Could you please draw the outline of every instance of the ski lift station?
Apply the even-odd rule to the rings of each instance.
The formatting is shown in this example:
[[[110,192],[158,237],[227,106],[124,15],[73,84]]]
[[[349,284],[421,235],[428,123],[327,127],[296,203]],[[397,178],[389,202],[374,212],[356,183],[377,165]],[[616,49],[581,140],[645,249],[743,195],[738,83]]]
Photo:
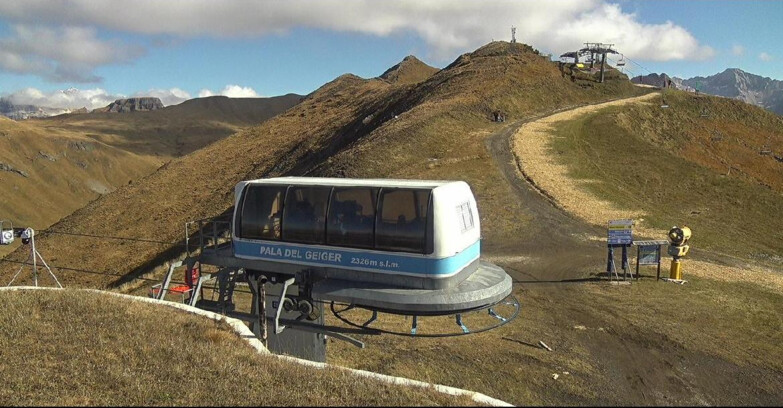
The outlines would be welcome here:
[[[186,281],[191,288],[188,304],[248,320],[252,329],[272,350],[315,360],[325,360],[325,335],[363,347],[363,343],[347,334],[395,334],[427,336],[426,329],[419,331],[418,317],[449,316],[454,317],[453,332],[433,334],[439,336],[470,334],[495,328],[512,320],[519,312],[519,302],[511,295],[512,279],[503,269],[480,259],[480,220],[475,199],[467,183],[460,181],[439,181],[293,177],[240,181],[235,188],[234,210],[231,218],[204,220],[186,224],[187,259]],[[393,332],[371,327],[380,315],[405,315],[411,331]],[[253,296],[250,313],[237,311],[233,293],[237,282],[246,282]],[[325,326],[323,310],[327,304],[338,319],[354,327]],[[216,279],[217,301],[204,298],[202,284],[211,279]],[[154,295],[163,299],[170,283],[175,263]],[[480,327],[466,323],[462,316],[480,315]],[[372,315],[359,322],[350,319],[358,309]],[[198,245],[191,245],[190,241],[194,225],[197,229]],[[267,299],[267,284],[276,287]],[[203,273],[209,266],[217,273]],[[275,328],[267,334],[267,323]]]

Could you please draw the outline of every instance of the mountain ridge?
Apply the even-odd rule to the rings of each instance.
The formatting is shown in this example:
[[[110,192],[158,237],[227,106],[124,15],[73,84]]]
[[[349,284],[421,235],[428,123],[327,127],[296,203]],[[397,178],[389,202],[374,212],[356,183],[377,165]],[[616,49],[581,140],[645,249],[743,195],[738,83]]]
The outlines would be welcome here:
[[[686,79],[676,77],[670,78],[677,89],[693,92],[697,91],[703,93],[736,99],[771,111],[783,116],[783,81],[750,73],[738,68],[728,68],[723,71],[713,75],[704,77],[698,76]],[[664,83],[660,78],[669,76],[664,73],[660,75],[652,73],[647,75],[632,77],[632,82],[664,87]]]

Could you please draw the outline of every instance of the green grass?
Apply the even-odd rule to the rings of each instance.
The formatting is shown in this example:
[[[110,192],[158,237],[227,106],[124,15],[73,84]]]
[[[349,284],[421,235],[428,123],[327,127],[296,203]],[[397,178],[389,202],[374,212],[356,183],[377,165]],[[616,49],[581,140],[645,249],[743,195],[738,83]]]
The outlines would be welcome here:
[[[640,209],[648,213],[644,223],[652,228],[667,230],[673,225],[688,225],[693,231],[692,245],[699,247],[751,258],[760,254],[783,254],[783,217],[783,198],[779,192],[757,182],[723,174],[685,158],[677,147],[688,145],[686,130],[667,134],[671,143],[643,138],[642,132],[631,131],[618,123],[618,118],[626,112],[625,108],[608,108],[597,113],[559,124],[556,132],[559,137],[551,145],[560,162],[568,165],[570,176],[576,179],[600,180],[585,187],[598,198],[607,200],[627,209]],[[660,126],[665,128],[666,120],[660,119]]]

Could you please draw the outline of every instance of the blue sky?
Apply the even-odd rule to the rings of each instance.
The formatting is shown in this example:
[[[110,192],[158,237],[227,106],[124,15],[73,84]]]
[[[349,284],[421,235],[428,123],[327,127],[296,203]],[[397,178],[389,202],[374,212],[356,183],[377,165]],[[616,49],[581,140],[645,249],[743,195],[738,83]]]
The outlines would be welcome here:
[[[306,94],[346,72],[367,78],[376,76],[411,53],[431,65],[442,69],[460,55],[494,40],[510,40],[510,26],[517,26],[517,40],[554,55],[573,50],[586,41],[613,42],[630,62],[625,68],[635,74],[664,72],[678,77],[707,76],[735,67],[756,74],[783,80],[783,48],[774,43],[783,39],[783,1],[746,1],[532,0],[296,0],[282,1],[260,0],[171,0],[164,2],[140,0],[122,4],[92,1],[0,0],[0,94],[18,102],[57,107],[103,106],[115,98],[139,95],[159,96],[169,105],[193,97],[220,94],[232,96],[272,96],[290,93]]]

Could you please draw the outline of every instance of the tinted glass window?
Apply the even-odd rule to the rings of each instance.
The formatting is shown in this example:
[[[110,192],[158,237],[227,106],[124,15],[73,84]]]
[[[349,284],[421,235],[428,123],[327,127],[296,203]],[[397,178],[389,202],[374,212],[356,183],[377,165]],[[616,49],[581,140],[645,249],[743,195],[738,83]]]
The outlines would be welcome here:
[[[331,199],[327,221],[327,244],[368,248],[372,248],[374,244],[373,238],[375,219],[375,211],[378,188],[335,188]]]
[[[240,226],[240,237],[245,238],[258,239],[279,240],[281,237],[281,220],[283,204],[283,200],[287,186],[257,186],[249,185],[243,201]]]
[[[380,205],[381,211],[376,230],[376,247],[380,249],[415,252],[420,253],[425,252],[425,244],[427,220],[427,211],[429,207],[430,190],[385,189],[381,191]]]
[[[323,244],[325,240],[325,227],[326,209],[331,189],[330,187],[291,187],[288,191],[285,202],[285,209],[283,217],[283,240],[288,241],[315,244]]]

